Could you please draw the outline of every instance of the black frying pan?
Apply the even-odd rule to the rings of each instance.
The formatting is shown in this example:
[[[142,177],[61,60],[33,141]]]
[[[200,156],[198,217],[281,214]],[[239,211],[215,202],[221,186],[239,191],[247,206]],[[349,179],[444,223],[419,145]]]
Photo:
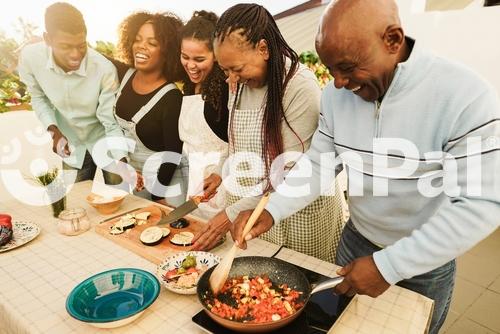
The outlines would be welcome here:
[[[335,278],[322,282],[312,289],[306,277],[301,271],[291,264],[280,259],[274,258],[254,256],[242,257],[235,258],[229,273],[229,278],[239,276],[249,275],[250,277],[266,275],[270,278],[274,285],[286,284],[291,288],[303,292],[298,301],[305,305],[312,293],[333,287],[342,281],[342,277]],[[223,318],[211,312],[207,306],[207,301],[213,300],[214,296],[209,285],[209,278],[215,267],[212,267],[201,276],[197,286],[197,295],[207,314],[215,321],[225,327],[236,331],[247,332],[265,332],[277,329],[286,325],[298,317],[304,308],[304,306],[290,316],[276,321],[265,323],[246,323]],[[220,301],[229,305],[235,305],[236,301],[228,295],[218,295]]]

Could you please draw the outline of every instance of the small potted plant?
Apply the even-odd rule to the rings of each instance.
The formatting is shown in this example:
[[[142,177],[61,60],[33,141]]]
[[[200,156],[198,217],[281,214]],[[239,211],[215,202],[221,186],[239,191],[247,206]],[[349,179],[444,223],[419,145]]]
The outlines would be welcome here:
[[[59,173],[59,169],[55,167],[46,172],[35,177],[35,181],[39,184],[47,188],[47,193],[51,202],[53,216],[57,218],[62,211],[66,209],[66,188],[63,178],[58,177]]]

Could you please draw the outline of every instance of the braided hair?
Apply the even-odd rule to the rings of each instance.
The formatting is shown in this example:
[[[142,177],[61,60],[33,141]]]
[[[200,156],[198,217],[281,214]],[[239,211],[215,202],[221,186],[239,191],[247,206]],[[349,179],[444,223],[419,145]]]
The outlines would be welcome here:
[[[135,41],[137,33],[144,24],[151,23],[154,29],[156,39],[160,43],[161,54],[164,61],[163,70],[164,77],[170,82],[185,80],[186,74],[179,61],[180,55],[180,41],[178,31],[182,26],[182,21],[174,14],[169,12],[152,14],[152,13],[141,11],[130,15],[119,25],[119,39],[118,46],[119,58],[133,68],[134,62],[134,57],[132,47]]]
[[[192,18],[180,29],[180,40],[187,39],[193,39],[205,43],[208,49],[213,53],[213,47],[214,33],[218,17],[215,13],[202,10],[194,12]],[[201,91],[202,97],[218,114],[217,121],[221,121],[221,115],[225,107],[221,102],[221,97],[224,90],[228,88],[225,79],[225,75],[216,62],[214,64],[211,71],[201,84]],[[194,94],[195,86],[188,78],[184,86],[184,94],[189,95]]]
[[[298,138],[304,150],[303,142],[297,134],[291,127],[285,115],[283,104],[283,99],[286,87],[298,68],[299,64],[298,55],[285,41],[271,14],[262,6],[255,4],[237,4],[224,12],[217,24],[215,32],[215,37],[220,44],[233,32],[236,32],[255,48],[259,42],[263,39],[267,42],[269,55],[267,63],[267,90],[261,135],[262,143],[262,155],[266,168],[266,178],[268,178],[272,161],[284,151],[281,129],[282,119]],[[229,131],[232,141],[234,142],[233,124],[232,120],[241,89],[239,84],[232,108],[230,127]],[[286,71],[285,65],[287,57],[291,62],[290,70]]]

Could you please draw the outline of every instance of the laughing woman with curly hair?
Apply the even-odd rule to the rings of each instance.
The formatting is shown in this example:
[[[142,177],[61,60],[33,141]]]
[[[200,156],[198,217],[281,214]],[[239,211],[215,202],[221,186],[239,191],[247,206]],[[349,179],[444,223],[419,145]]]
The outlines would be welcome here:
[[[121,59],[125,63],[115,62],[121,82],[115,104],[115,115],[126,136],[135,141],[135,150],[129,154],[130,164],[143,176],[146,189],[137,194],[148,197],[161,203],[176,206],[184,201],[185,193],[180,169],[176,168],[180,161],[182,146],[178,130],[178,122],[182,101],[182,94],[174,82],[186,79],[180,63],[180,43],[178,31],[182,26],[181,20],[172,13],[153,14],[145,12],[137,12],[127,17],[120,25],[120,35],[118,47]]]

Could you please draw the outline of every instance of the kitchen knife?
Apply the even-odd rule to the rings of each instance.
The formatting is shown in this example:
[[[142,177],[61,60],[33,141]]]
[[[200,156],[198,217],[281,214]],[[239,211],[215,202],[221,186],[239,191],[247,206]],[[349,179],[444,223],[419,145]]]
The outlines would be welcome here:
[[[204,196],[193,196],[187,201],[172,211],[165,217],[160,220],[157,225],[169,224],[176,221],[190,213],[196,209],[197,209],[199,204],[202,200]]]
[[[119,214],[103,220],[98,223],[98,224],[102,224],[109,221],[125,215],[132,212],[137,211],[141,209],[141,207],[133,209],[123,212]]]

